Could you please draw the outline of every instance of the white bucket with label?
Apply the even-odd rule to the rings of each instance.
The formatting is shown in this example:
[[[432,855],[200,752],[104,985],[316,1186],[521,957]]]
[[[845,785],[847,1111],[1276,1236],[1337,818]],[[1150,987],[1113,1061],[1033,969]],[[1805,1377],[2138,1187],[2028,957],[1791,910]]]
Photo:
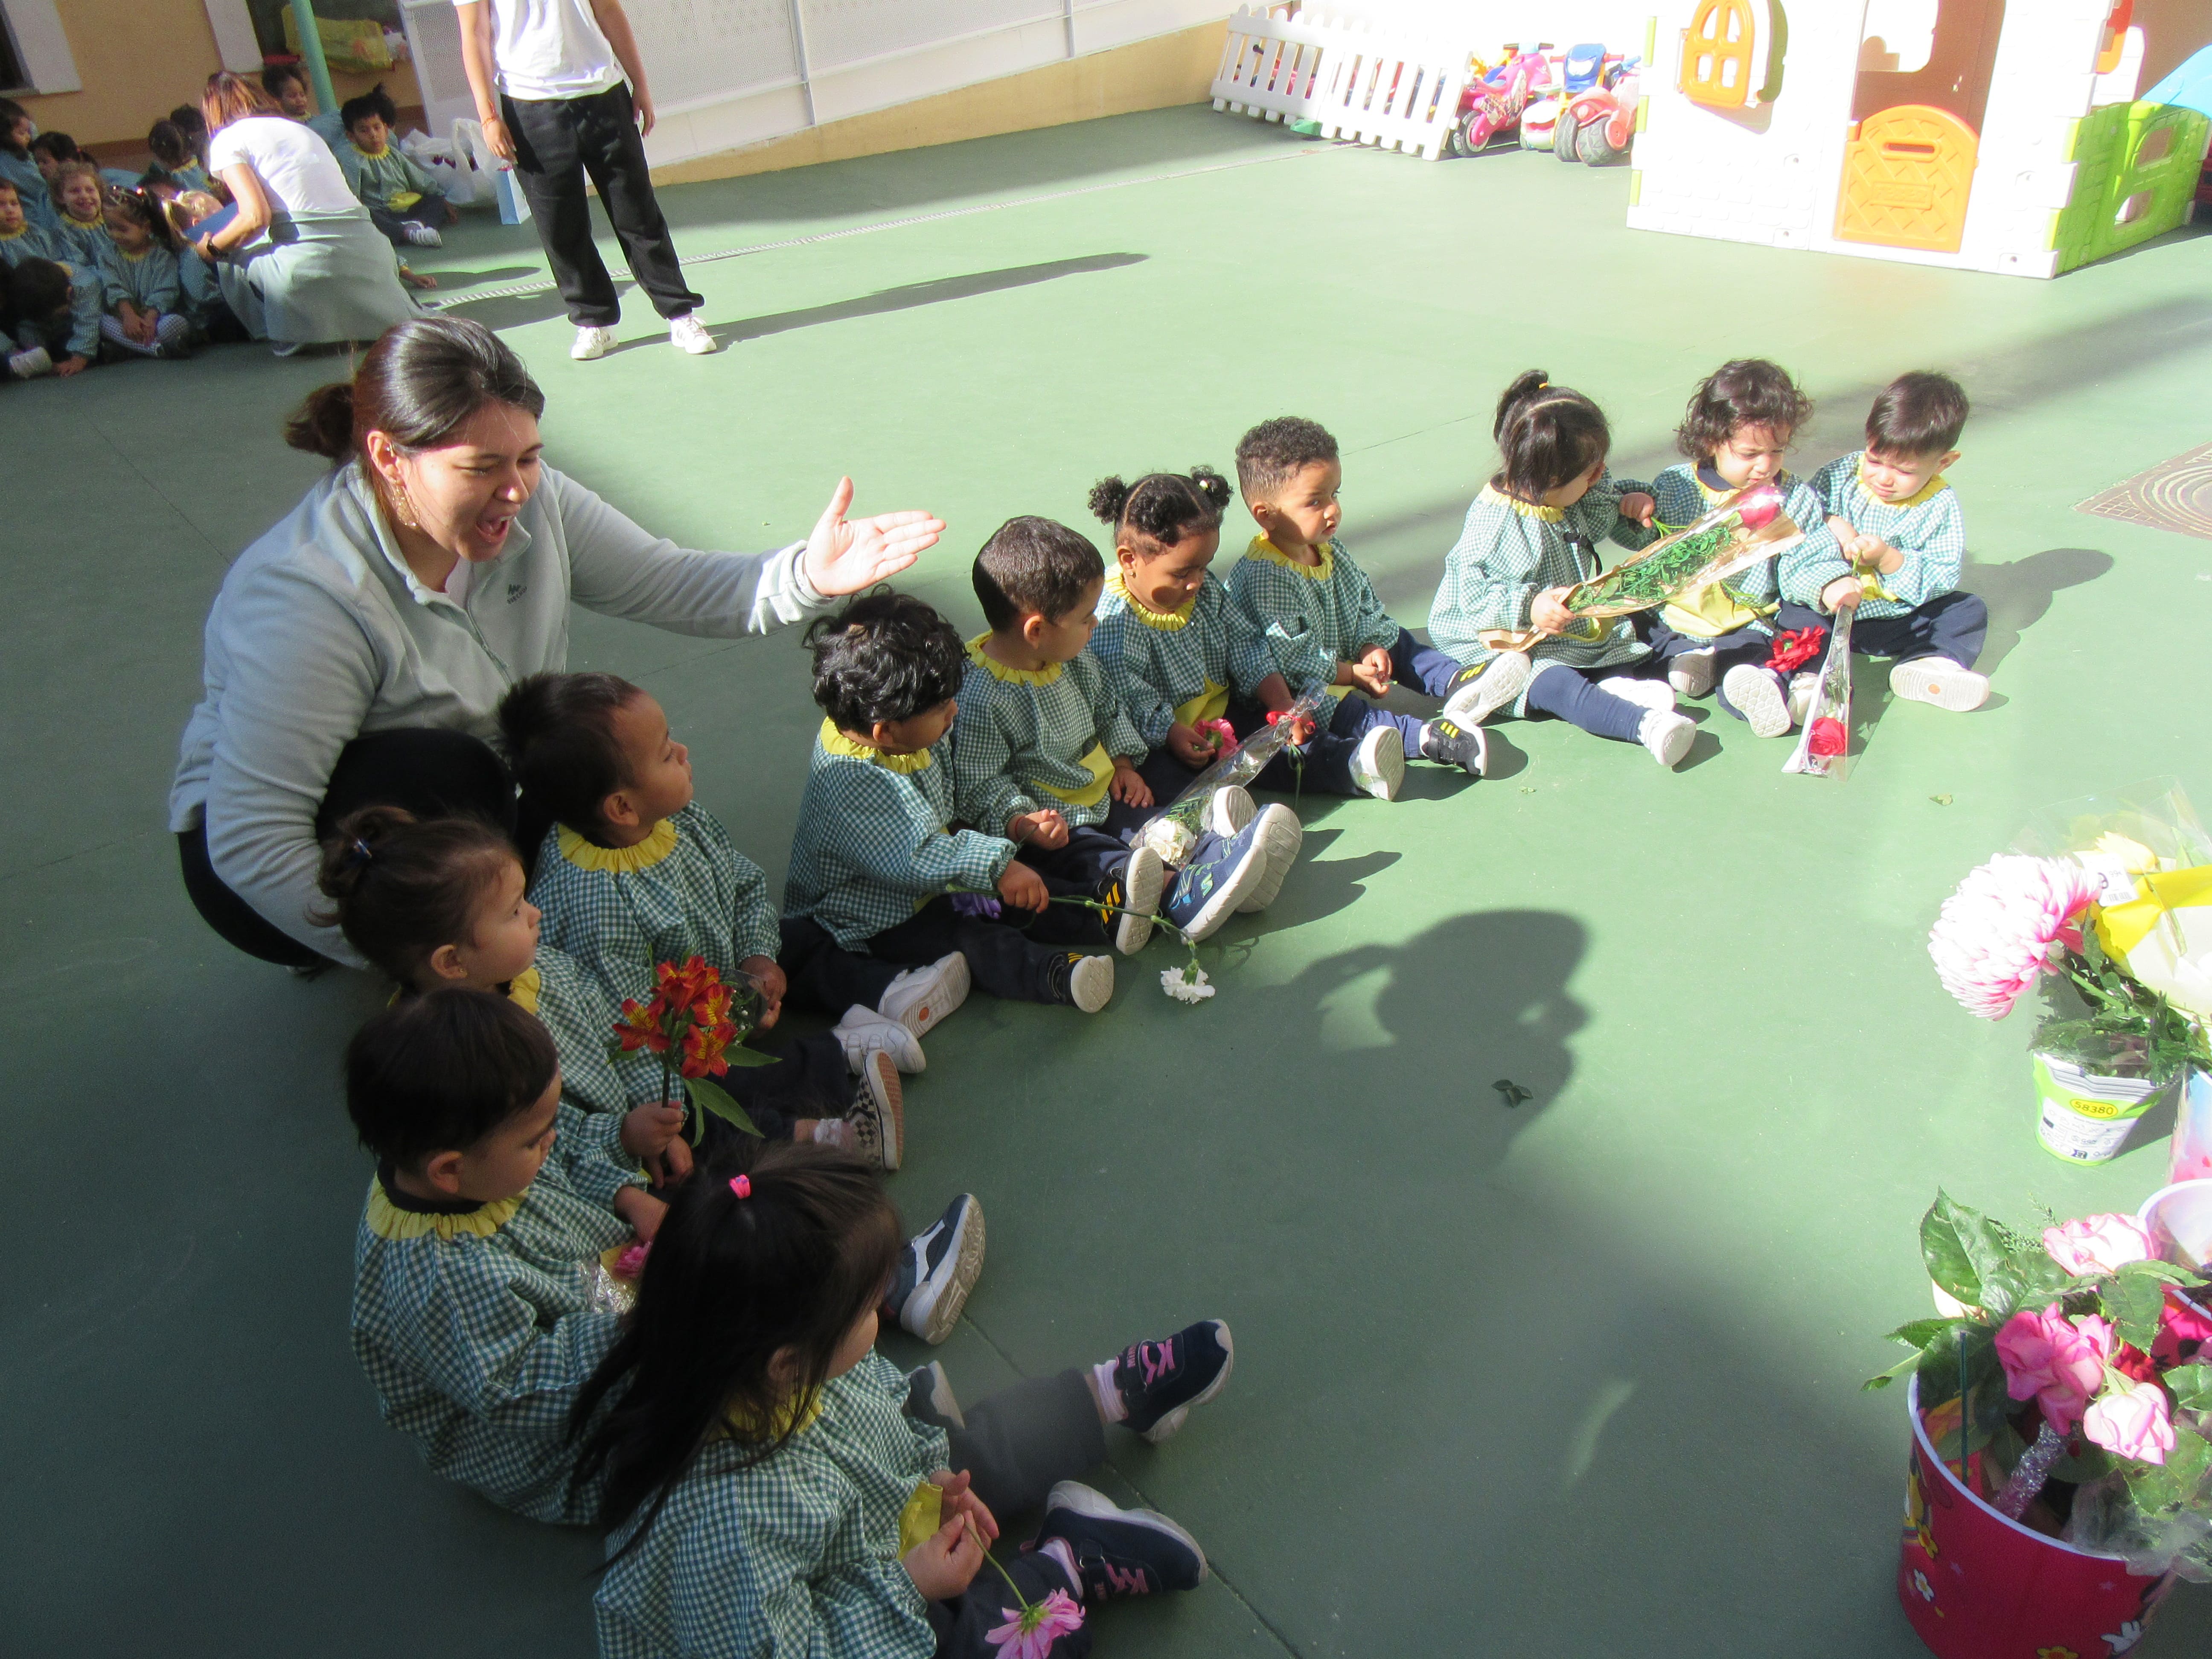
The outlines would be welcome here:
[[[2051,1054],[2031,1053],[2039,1106],[2038,1137],[2043,1148],[2070,1164],[2095,1164],[2110,1161],[2124,1149],[2139,1119],[2180,1089],[2186,1068],[2164,1081],[2093,1073]]]

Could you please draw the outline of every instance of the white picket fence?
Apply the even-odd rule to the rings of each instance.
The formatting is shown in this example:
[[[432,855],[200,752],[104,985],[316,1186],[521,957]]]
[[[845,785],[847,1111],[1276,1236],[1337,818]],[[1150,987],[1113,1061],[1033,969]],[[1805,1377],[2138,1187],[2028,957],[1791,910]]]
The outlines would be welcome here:
[[[1455,125],[1474,43],[1416,38],[1308,9],[1292,16],[1278,7],[1240,8],[1230,19],[1224,54],[1211,88],[1214,107],[1274,121],[1313,121],[1325,135],[1438,159]]]

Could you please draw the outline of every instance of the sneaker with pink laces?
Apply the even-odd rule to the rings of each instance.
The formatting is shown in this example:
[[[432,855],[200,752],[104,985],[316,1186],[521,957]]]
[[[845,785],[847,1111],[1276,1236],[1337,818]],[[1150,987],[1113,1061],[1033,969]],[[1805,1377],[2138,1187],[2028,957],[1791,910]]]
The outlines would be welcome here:
[[[1233,1368],[1233,1341],[1225,1322],[1206,1319],[1161,1340],[1135,1342],[1111,1363],[1111,1386],[1126,1413],[1125,1425],[1157,1444],[1178,1431],[1192,1407],[1211,1401],[1224,1386]]]

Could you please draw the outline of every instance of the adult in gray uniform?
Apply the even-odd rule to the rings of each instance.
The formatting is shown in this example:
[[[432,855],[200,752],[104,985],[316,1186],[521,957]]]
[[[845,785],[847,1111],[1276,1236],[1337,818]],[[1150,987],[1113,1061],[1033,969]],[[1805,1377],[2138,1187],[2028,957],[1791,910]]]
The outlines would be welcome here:
[[[363,965],[336,929],[316,924],[319,841],[349,811],[383,803],[423,813],[473,812],[503,824],[532,851],[547,825],[519,805],[506,766],[489,744],[499,700],[522,677],[565,666],[570,604],[687,634],[724,638],[771,630],[903,569],[937,539],[941,522],[912,510],[848,521],[852,481],[842,479],[809,538],[766,554],[687,550],[652,534],[540,459],[541,393],[516,356],[481,324],[428,316],[392,326],[366,355],[353,381],[321,387],[292,418],[287,441],[332,460],[335,469],[232,565],[205,625],[203,699],[187,724],[169,809],[188,893],[203,916],[228,943],[261,959],[305,969],[326,960]]]

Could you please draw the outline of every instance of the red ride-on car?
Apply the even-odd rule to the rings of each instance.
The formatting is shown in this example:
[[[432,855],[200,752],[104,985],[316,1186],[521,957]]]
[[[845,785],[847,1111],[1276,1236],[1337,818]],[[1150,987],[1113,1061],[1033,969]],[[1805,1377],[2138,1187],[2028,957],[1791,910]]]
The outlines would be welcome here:
[[[1562,161],[1579,161],[1591,166],[1607,166],[1626,159],[1632,145],[1639,94],[1639,76],[1632,69],[1619,76],[1610,86],[1590,88],[1572,99],[1561,109],[1553,129],[1553,154]]]

